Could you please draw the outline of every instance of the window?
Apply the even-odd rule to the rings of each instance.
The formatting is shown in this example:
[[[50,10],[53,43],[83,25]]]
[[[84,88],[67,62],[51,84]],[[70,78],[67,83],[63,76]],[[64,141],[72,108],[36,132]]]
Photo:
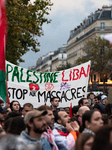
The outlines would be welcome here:
[[[62,53],[62,55],[62,60],[64,57]]]
[[[105,24],[106,23],[102,22],[100,24],[100,30],[105,30]]]

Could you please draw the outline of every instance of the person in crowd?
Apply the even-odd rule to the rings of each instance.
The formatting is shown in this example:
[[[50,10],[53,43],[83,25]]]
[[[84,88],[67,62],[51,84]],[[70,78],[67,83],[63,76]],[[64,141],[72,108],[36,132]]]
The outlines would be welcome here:
[[[38,106],[37,110],[42,111],[46,110],[47,111],[47,115],[46,113],[44,120],[45,119],[47,127],[47,130],[44,132],[43,133],[47,138],[47,139],[49,142],[51,146],[52,150],[58,150],[58,148],[55,142],[54,137],[52,130],[52,128],[54,124],[54,116],[52,110],[52,108],[46,105],[43,105],[39,107]]]
[[[87,107],[91,110],[93,110],[93,107],[90,105]]]
[[[68,114],[64,111],[58,111],[55,116],[55,121],[54,126],[53,133],[55,137],[55,141],[59,149],[60,150],[70,150],[74,149],[75,144],[77,137],[77,132],[75,131],[79,131],[79,126],[77,122],[71,122],[70,124],[70,118]]]
[[[104,110],[107,115],[108,113],[108,116],[112,115],[112,104],[108,103],[105,105],[105,109]]]
[[[96,106],[94,105],[98,103],[98,99],[96,95],[93,100],[93,102],[92,107]]]
[[[60,110],[64,110],[64,108],[60,108],[62,107],[58,108],[59,104],[59,98],[58,97],[54,97],[50,99],[51,106],[49,106],[53,109],[52,110],[55,117],[56,112]]]
[[[105,112],[104,108],[105,110],[105,105],[101,103],[96,103],[98,104],[94,104],[96,105],[92,108],[95,110],[97,110],[101,112],[101,114],[104,114]]]
[[[108,115],[106,114],[102,114],[102,119],[104,123],[104,125],[106,125],[110,124],[110,120]]]
[[[87,98],[81,98],[78,102],[79,107],[84,106],[89,106],[90,104]]]
[[[99,130],[97,129],[99,129],[103,126],[103,122],[101,113],[99,111],[89,110],[91,111],[87,111],[83,114],[82,119],[82,121],[83,133],[88,132],[94,134]]]
[[[7,115],[11,112],[10,106],[6,106],[2,109],[7,110],[8,110]]]
[[[15,111],[8,113],[8,116],[7,114],[4,121],[8,120],[10,118],[18,117],[22,115],[21,112],[18,112]]]
[[[73,106],[72,110],[73,116],[77,116],[78,114],[78,109],[80,108],[79,105],[75,105],[77,106]]]
[[[36,109],[37,110],[42,111],[46,110],[44,111],[47,111],[47,114],[45,115],[45,119],[47,127],[52,127],[54,123],[54,116],[52,110],[52,108],[46,105],[41,105],[41,106]]]
[[[96,132],[95,138],[93,143],[92,150],[112,150],[112,126],[104,126]]]
[[[82,118],[82,117],[85,112],[90,110],[89,107],[85,106],[81,106],[78,111],[78,115]]]
[[[106,95],[102,95],[101,98],[101,103],[104,105],[108,103],[108,100]]]
[[[2,98],[0,98],[0,105],[3,109],[4,105],[4,102]]]
[[[25,130],[26,127],[25,126],[24,121],[22,117],[12,117],[14,118],[9,118],[8,120],[4,122],[4,128],[7,134],[8,133],[16,135],[20,135],[20,133],[24,130]]]
[[[42,149],[41,145],[37,143],[37,145],[36,146],[32,144],[27,145],[20,136],[16,136],[11,134],[7,134],[1,137],[0,138],[0,150],[38,150],[36,149],[41,150],[42,150]]]
[[[3,127],[4,124],[3,123],[5,119],[6,114],[8,111],[9,110],[4,110],[0,105],[0,125]]]
[[[57,108],[59,105],[59,98],[58,97],[54,97],[50,99],[50,100],[52,111],[57,111],[59,109]]]
[[[101,103],[101,95],[100,93],[97,97],[98,101],[98,103]]]
[[[78,117],[77,115],[78,121],[79,121],[81,126],[82,123],[82,117],[85,112],[86,111],[90,110],[89,107],[85,106],[81,106],[78,111]]]
[[[81,133],[78,137],[75,145],[75,149],[73,150],[91,150],[92,148],[92,147],[94,140],[94,135],[90,133]]]
[[[25,103],[23,106],[22,112],[23,116],[25,116],[27,112],[31,111],[32,109],[33,111],[33,105],[30,103]]]
[[[0,128],[0,137],[4,135],[6,135],[6,134],[5,130],[1,127]]]
[[[108,121],[109,125],[112,125],[112,115],[110,115],[109,117],[108,115],[109,123]]]
[[[27,144],[35,144],[35,145],[39,143],[43,148],[43,150],[51,150],[51,147],[49,143],[45,137],[42,133],[45,131],[46,131],[46,127],[45,116],[47,113],[47,111],[31,110],[33,111],[30,111],[25,115],[24,120],[25,124],[27,128],[27,130],[21,132],[21,135],[20,135]]]
[[[21,107],[18,101],[15,100],[10,103],[10,107],[11,111],[21,112],[19,111],[21,111]]]
[[[67,114],[69,114],[70,108],[71,107],[65,107],[64,110],[65,110]]]
[[[93,110],[101,112],[101,109],[99,105],[98,104],[98,103],[94,105]]]
[[[87,98],[90,103],[91,106],[93,104],[93,100],[95,96],[94,93],[90,92],[87,96]]]
[[[80,127],[80,123],[77,117],[75,116],[74,116],[70,118],[70,122],[72,122],[76,121]]]

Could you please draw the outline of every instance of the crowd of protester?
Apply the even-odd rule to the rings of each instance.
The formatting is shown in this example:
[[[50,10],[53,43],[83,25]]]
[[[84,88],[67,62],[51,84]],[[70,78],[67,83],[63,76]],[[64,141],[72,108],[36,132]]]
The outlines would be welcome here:
[[[62,108],[59,107],[59,97],[53,97],[50,101],[52,106],[44,105],[40,106],[36,108],[30,103],[25,103],[22,108],[17,100],[11,102],[9,106],[4,107],[4,101],[0,97],[0,150],[100,150],[98,149],[104,150],[108,150],[112,149],[112,105],[108,101],[108,95],[101,95],[95,96],[94,93],[89,93],[87,98],[82,98],[78,101],[78,105],[72,107],[72,117],[69,113],[70,111],[70,107]]]

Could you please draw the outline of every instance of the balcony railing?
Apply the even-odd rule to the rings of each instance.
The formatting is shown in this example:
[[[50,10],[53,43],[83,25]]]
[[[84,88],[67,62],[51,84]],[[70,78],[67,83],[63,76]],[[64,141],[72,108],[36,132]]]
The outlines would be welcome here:
[[[107,26],[109,27],[106,27],[102,30],[100,27],[96,27],[92,29],[88,32],[83,35],[75,40],[75,42],[73,42],[66,47],[69,48],[70,47],[79,41],[86,37],[92,33],[96,31],[100,31],[101,33],[105,31],[112,31],[112,26]]]
[[[53,60],[52,59],[52,63],[58,60],[66,60],[68,58],[57,58]]]
[[[52,63],[58,60],[58,58],[57,58],[53,60],[52,59]]]
[[[72,56],[77,56],[77,51],[74,52],[70,54],[69,54],[67,58],[70,58],[71,56],[74,57]]]
[[[42,66],[42,69],[48,66],[48,64],[44,64],[46,65]]]

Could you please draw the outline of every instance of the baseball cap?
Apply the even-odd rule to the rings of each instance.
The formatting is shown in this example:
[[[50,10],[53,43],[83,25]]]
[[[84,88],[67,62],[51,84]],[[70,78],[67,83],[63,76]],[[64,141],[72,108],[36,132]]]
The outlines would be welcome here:
[[[0,113],[4,113],[8,112],[8,110],[4,110],[0,105]]]
[[[101,98],[102,100],[108,97],[106,95],[102,95]]]
[[[43,110],[45,111],[33,110],[31,111],[30,111],[25,115],[24,119],[24,123],[27,125],[31,118],[33,118],[38,117],[42,115],[46,115],[47,113],[47,111]]]

